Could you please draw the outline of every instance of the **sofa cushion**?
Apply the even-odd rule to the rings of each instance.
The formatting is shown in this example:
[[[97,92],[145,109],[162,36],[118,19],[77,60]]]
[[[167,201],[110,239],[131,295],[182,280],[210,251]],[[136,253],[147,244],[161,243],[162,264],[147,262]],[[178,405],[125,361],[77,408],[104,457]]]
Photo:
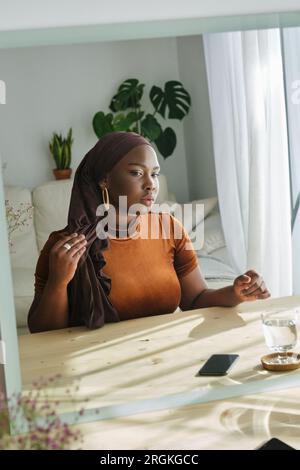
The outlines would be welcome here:
[[[33,298],[34,292],[34,276],[35,268],[13,268],[12,271],[13,286],[14,296],[17,297],[29,297]]]
[[[32,298],[30,297],[15,297],[14,302],[15,300],[15,307],[16,321],[18,330],[18,334],[20,334],[19,332],[19,328],[22,328],[27,327],[27,320],[28,312],[32,302]],[[24,334],[26,330],[22,330],[22,334]]]
[[[204,199],[191,201],[187,203],[183,204],[168,200],[159,203],[160,207],[158,207],[157,202],[153,207],[151,212],[157,212],[161,211],[170,213],[176,218],[184,225],[185,229],[188,233],[212,212],[216,206],[218,202],[217,197],[213,197]]]
[[[13,287],[15,308],[17,327],[27,327],[27,317],[29,309],[33,299],[34,293],[34,269],[26,268],[13,268],[12,271]]]
[[[165,175],[161,174],[160,174],[158,178],[159,180],[159,192],[156,201],[156,203],[161,203],[164,201],[169,199],[168,189],[167,185],[167,181]]]
[[[37,262],[38,252],[36,241],[35,231],[33,219],[34,215],[31,219],[25,216],[26,220],[22,216],[21,220],[25,221],[25,225],[20,225],[11,235],[12,246],[10,249],[10,256],[12,267],[29,268],[34,268]],[[28,204],[32,205],[31,190],[18,186],[4,186],[5,198],[6,199],[15,212],[23,208]]]
[[[221,218],[220,213],[217,211],[211,214],[205,219],[204,224],[204,243],[203,250],[208,254],[212,253],[219,249],[224,248],[226,245],[223,232]]]
[[[53,231],[61,229],[66,226],[67,222],[68,212],[73,180],[69,179],[70,180],[51,181],[37,187],[33,192],[33,204],[35,208],[35,224],[38,248],[41,250],[48,238],[49,234]]]

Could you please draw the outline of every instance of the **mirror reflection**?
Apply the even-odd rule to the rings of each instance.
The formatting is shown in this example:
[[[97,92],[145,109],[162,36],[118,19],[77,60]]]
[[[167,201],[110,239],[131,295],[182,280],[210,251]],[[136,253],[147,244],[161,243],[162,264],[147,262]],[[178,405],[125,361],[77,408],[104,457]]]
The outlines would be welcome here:
[[[102,405],[110,393],[118,399],[114,360],[105,344],[107,333],[111,346],[122,347],[122,335],[133,335],[133,346],[128,346],[128,355],[146,354],[144,330],[130,320],[211,306],[234,306],[244,302],[299,294],[300,221],[299,212],[300,177],[298,151],[300,145],[298,127],[300,116],[300,28],[273,29],[212,33],[181,37],[108,42],[78,45],[21,48],[0,50],[1,80],[6,86],[6,104],[0,107],[1,120],[0,139],[17,328],[21,350],[21,364],[25,386],[46,369],[48,374],[62,372],[64,376],[87,378],[84,394],[92,387],[101,369],[109,387],[89,397]],[[129,240],[119,234],[136,218],[118,219],[110,244],[116,251],[108,250],[99,255],[102,245],[95,241],[96,208],[102,202],[117,208],[123,194],[131,204],[139,203],[150,212],[154,203],[167,205],[173,221],[179,219],[185,204],[192,203],[190,213],[182,219],[186,240],[194,241],[199,233],[203,235],[202,242],[183,255],[178,244],[174,263],[174,245],[162,243],[160,248],[143,247],[139,253],[123,245]],[[105,140],[108,133],[130,131],[147,136],[151,144],[141,140]],[[168,330],[169,315],[153,319],[154,331]],[[94,329],[104,325],[103,331],[71,330],[79,324]],[[120,320],[124,323],[114,331],[112,322]],[[119,87],[127,81],[122,93],[116,99]],[[85,348],[72,348],[80,340]],[[106,162],[103,166],[97,164],[100,157]],[[203,212],[197,212],[197,205],[202,205]],[[85,355],[91,360],[86,368]],[[105,359],[99,362],[102,349]],[[143,397],[143,386],[137,396]],[[113,281],[109,292],[108,279]],[[236,316],[236,326],[242,321]]]

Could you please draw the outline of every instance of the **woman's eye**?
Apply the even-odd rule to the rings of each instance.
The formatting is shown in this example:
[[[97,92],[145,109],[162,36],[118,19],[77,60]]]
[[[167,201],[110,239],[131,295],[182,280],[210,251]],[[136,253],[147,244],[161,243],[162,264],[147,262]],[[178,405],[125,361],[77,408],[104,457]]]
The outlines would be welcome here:
[[[141,176],[144,174],[138,171],[131,171],[130,173],[133,175],[137,176]],[[159,175],[159,173],[156,173],[152,174],[152,177],[158,177]]]

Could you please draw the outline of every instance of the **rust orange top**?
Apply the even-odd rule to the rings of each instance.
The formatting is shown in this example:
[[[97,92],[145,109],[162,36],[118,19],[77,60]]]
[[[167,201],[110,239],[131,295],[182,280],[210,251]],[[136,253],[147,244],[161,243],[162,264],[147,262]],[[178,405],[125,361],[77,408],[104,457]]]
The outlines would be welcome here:
[[[187,233],[180,222],[169,214],[155,213],[150,213],[140,216],[140,222],[137,228],[135,237],[119,238],[109,235],[109,248],[103,252],[106,263],[102,271],[111,278],[111,290],[108,297],[117,310],[121,320],[171,313],[179,306],[181,295],[179,279],[193,271],[198,265],[197,257]],[[35,274],[35,294],[41,294],[47,282],[49,266],[49,253],[52,247],[61,236],[63,232],[52,232],[39,257]]]

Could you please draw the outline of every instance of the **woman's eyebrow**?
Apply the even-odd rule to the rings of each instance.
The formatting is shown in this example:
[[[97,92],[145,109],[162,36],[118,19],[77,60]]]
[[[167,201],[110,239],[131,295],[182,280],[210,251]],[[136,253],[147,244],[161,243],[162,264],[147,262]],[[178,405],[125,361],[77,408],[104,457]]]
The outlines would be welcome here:
[[[141,166],[145,168],[147,168],[147,166],[141,163],[128,163],[128,165],[132,165]],[[160,169],[160,168],[159,166],[155,166],[155,167],[152,168],[154,169]]]

